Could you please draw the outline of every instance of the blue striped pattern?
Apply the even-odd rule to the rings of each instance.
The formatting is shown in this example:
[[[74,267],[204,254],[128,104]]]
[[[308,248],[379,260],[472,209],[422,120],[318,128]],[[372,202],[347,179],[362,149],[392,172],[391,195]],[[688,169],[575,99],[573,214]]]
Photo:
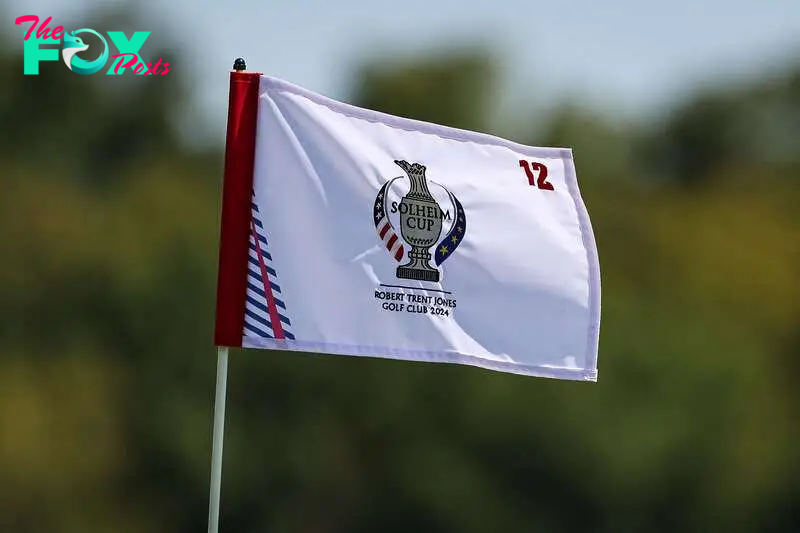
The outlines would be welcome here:
[[[281,289],[277,281],[277,273],[272,264],[272,257],[268,250],[268,244],[260,217],[258,208],[254,198],[251,205],[252,219],[255,228],[256,238],[251,231],[249,239],[249,256],[244,326],[244,336],[249,337],[275,338],[275,329],[272,324],[268,305],[267,290],[271,292],[281,324],[285,339],[295,340],[294,335],[290,332],[291,322],[286,315],[286,305],[282,298]],[[259,256],[259,252],[263,259],[269,282],[263,278]]]

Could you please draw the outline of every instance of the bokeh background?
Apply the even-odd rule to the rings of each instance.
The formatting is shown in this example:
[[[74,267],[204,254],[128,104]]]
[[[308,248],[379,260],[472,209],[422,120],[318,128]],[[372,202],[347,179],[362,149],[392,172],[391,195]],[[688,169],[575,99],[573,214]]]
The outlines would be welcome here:
[[[228,71],[235,56],[244,56],[251,67],[351,103],[401,115],[499,134],[524,143],[572,147],[599,248],[604,289],[598,384],[518,377],[458,366],[257,351],[231,353],[221,531],[230,532],[725,532],[787,533],[800,531],[800,109],[800,5],[795,1],[559,2],[354,2],[132,2],[128,4],[17,1],[0,4],[0,426],[0,533],[191,533],[206,529],[215,369],[212,336]],[[25,14],[54,17],[54,27],[153,32],[141,52],[148,60],[162,57],[174,66],[166,77],[77,76],[58,62],[42,63],[40,76],[22,75],[22,29],[12,21]]]

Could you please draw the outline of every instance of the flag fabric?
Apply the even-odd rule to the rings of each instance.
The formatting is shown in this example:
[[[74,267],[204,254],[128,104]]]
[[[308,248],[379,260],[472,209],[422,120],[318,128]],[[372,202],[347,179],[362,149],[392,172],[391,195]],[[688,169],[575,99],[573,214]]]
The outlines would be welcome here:
[[[229,117],[218,292],[217,345],[223,345],[465,364],[503,372],[563,379],[596,381],[600,309],[600,279],[598,257],[588,214],[580,194],[571,149],[526,146],[497,137],[394,116],[355,107],[258,73],[233,74]]]

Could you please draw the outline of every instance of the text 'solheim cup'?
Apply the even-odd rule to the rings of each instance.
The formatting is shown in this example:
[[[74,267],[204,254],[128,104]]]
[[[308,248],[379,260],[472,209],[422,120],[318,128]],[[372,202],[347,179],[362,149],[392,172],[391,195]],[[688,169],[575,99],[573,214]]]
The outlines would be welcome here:
[[[405,171],[410,181],[410,190],[402,199],[399,206],[400,215],[401,237],[412,247],[408,254],[409,262],[398,267],[396,274],[398,278],[436,282],[440,280],[440,274],[438,269],[430,265],[431,254],[429,252],[430,247],[436,244],[442,230],[442,210],[431,194],[428,188],[425,175],[426,167],[417,163],[410,165],[407,161],[394,161]]]

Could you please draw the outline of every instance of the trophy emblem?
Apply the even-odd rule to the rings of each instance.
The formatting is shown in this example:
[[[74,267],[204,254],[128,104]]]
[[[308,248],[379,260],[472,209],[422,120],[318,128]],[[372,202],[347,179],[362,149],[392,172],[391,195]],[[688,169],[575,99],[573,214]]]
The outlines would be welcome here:
[[[425,175],[426,167],[418,163],[410,165],[407,161],[394,161],[405,171],[410,181],[410,190],[402,199],[399,205],[400,216],[401,236],[412,247],[408,254],[409,262],[397,267],[397,278],[437,282],[440,276],[438,270],[430,265],[431,255],[429,251],[430,247],[437,243],[442,229],[442,210],[429,191]]]
[[[373,219],[378,237],[397,264],[396,278],[438,283],[442,277],[438,267],[451,256],[464,238],[466,230],[466,220],[463,207],[453,193],[439,183],[427,179],[425,166],[418,163],[411,164],[404,160],[394,160],[395,164],[402,168],[408,178],[409,188],[407,193],[401,197],[401,189],[395,186],[403,177],[392,178],[383,185],[377,194],[373,209]],[[431,186],[438,196],[431,194]]]

